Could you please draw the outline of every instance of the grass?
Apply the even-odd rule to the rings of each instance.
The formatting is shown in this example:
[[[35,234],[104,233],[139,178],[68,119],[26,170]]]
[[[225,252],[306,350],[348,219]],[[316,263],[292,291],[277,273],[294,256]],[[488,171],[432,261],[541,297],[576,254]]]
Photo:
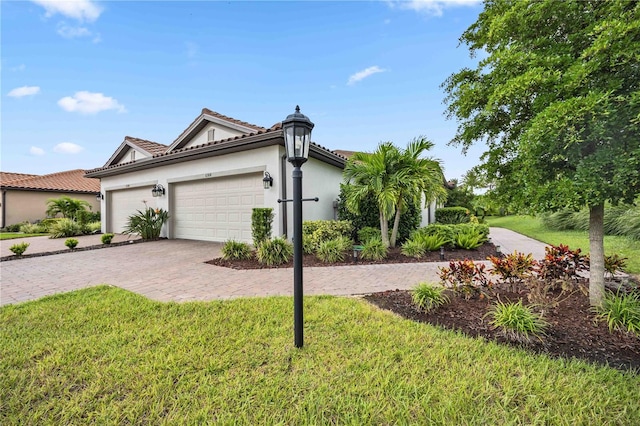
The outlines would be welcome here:
[[[4,233],[0,233],[0,240],[5,240],[23,238],[39,236],[45,236],[50,234],[44,233],[31,233],[33,234],[26,233],[28,234],[22,233],[6,233],[2,232]]]
[[[305,299],[305,348],[294,349],[292,298],[263,298],[179,304],[155,302],[115,287],[101,286],[0,308],[0,424],[208,424],[509,424],[636,424],[640,416],[640,376],[573,360],[558,360],[472,338],[401,318],[355,298],[309,297]]]
[[[543,226],[539,218],[530,216],[505,216],[503,217],[489,217],[485,218],[490,226],[506,228],[546,243],[555,245],[562,244],[568,245],[572,249],[580,248],[584,253],[589,253],[589,239],[587,231],[552,231]],[[604,236],[605,255],[618,254],[628,259],[625,271],[631,274],[640,275],[640,241],[633,240],[627,237],[619,236]]]

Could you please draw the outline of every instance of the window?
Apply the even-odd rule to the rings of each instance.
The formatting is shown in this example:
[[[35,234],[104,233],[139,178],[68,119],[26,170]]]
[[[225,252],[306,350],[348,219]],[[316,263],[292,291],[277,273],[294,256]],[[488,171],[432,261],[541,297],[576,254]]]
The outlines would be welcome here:
[[[214,141],[214,139],[215,129],[211,128],[213,129],[209,129],[207,133],[207,141]]]

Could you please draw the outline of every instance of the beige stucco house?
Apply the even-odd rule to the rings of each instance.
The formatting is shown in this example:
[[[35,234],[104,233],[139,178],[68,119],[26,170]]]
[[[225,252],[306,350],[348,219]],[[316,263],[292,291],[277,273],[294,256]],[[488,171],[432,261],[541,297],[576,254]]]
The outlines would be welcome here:
[[[102,199],[102,231],[118,233],[123,230],[129,216],[146,207],[167,209],[171,218],[163,231],[164,237],[224,242],[231,239],[251,242],[251,216],[253,207],[270,207],[274,210],[273,234],[290,237],[293,224],[291,203],[279,203],[278,199],[289,199],[292,195],[291,165],[286,159],[281,122],[267,128],[234,119],[204,108],[201,113],[174,141],[167,145],[127,136],[104,166],[87,172],[86,176],[100,179]],[[334,202],[339,196],[339,187],[346,158],[319,145],[311,144],[308,162],[303,165],[303,197],[319,197],[319,202],[305,202],[303,208],[304,220],[334,219]],[[272,185],[265,190],[262,183],[266,173],[272,178]],[[159,197],[152,194],[153,187],[162,188]]]
[[[78,169],[43,175],[35,175],[5,172],[0,172],[0,228],[26,221],[33,223],[46,218],[47,200],[65,196],[86,201],[91,205],[92,212],[100,211],[100,202],[96,200],[96,195],[100,190],[100,183],[98,179],[84,177],[86,171]]]

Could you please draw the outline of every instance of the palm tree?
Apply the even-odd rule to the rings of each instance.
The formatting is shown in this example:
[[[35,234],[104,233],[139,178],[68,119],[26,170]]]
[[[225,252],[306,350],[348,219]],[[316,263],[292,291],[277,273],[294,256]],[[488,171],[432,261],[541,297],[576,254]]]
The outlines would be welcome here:
[[[357,212],[361,201],[368,197],[374,197],[378,205],[381,231],[383,242],[386,247],[395,247],[401,214],[405,208],[404,201],[407,197],[419,203],[424,199],[425,205],[436,199],[446,198],[446,192],[443,186],[443,174],[438,160],[419,158],[422,153],[433,147],[433,143],[421,136],[410,141],[405,151],[397,148],[390,142],[382,142],[374,153],[356,153],[349,159],[344,172],[345,179],[350,186],[346,194],[346,207],[353,212]],[[395,214],[394,223],[390,240],[388,229],[389,221]]]
[[[83,211],[87,209],[91,209],[91,205],[86,201],[77,199],[73,199],[67,196],[63,196],[56,199],[49,199],[47,202],[47,209],[46,214],[51,217],[61,214],[65,218],[75,219],[78,212]]]

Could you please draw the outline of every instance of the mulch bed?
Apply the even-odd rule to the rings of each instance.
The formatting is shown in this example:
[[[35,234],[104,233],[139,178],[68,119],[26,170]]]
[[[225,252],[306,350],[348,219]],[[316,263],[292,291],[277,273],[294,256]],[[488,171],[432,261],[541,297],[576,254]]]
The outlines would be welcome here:
[[[381,264],[410,263],[437,262],[441,261],[439,252],[430,252],[418,259],[402,255],[399,246],[389,250],[387,258],[379,261],[370,261],[359,259],[355,263],[352,257],[347,257],[344,262],[329,263],[321,261],[313,255],[303,255],[303,267],[327,267],[360,265]],[[491,243],[486,243],[474,250],[449,249],[445,250],[445,261],[460,260],[468,259],[473,260],[487,260],[487,256],[492,256],[496,254],[496,247]],[[235,269],[253,269],[276,268],[293,268],[293,261],[280,265],[271,267],[260,263],[255,257],[248,260],[225,260],[221,258],[215,258],[205,263],[225,267]],[[348,252],[348,256],[353,255]]]
[[[502,336],[500,332],[491,326],[489,317],[484,317],[496,300],[474,298],[469,300],[449,294],[451,302],[428,313],[423,312],[413,304],[410,291],[396,290],[376,293],[365,296],[366,300],[381,308],[391,311],[405,318],[434,325],[447,329],[460,331],[469,336],[513,346],[517,346],[536,353],[546,354],[556,358],[576,358],[622,370],[633,370],[636,374],[640,372],[640,337],[621,331],[610,332],[606,323],[597,320],[589,305],[588,297],[579,291],[574,293],[556,307],[546,312],[543,318],[550,324],[542,341],[534,338],[528,343],[516,343]],[[500,292],[500,300],[504,302],[511,301],[515,302],[521,298],[526,305],[527,298],[525,293]]]

